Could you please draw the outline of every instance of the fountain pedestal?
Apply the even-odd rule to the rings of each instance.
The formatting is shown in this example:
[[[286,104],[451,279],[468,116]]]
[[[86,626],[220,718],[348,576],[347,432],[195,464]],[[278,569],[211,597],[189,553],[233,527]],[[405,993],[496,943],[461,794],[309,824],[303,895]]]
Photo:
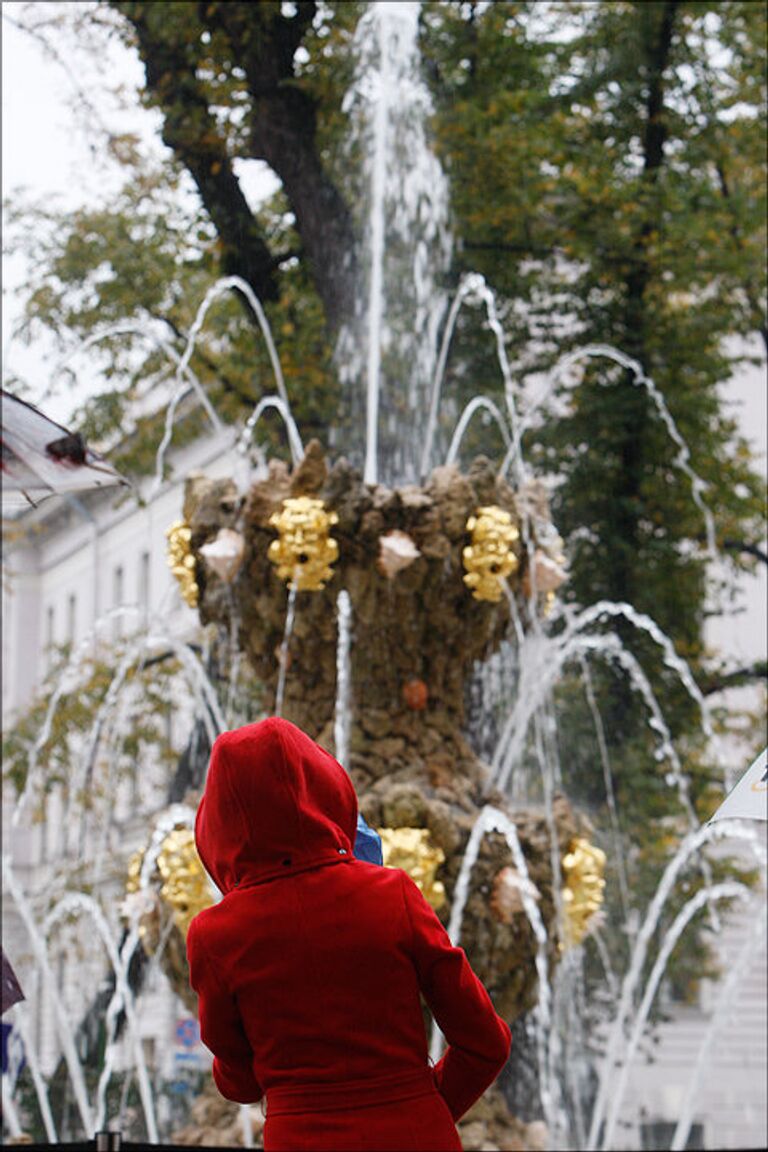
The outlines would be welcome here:
[[[342,458],[329,471],[319,444],[313,442],[292,474],[283,463],[271,462],[269,477],[254,483],[241,507],[232,482],[189,479],[184,514],[191,529],[202,621],[238,628],[238,639],[265,691],[259,706],[268,713],[274,709],[282,659],[285,664],[282,714],[332,751],[337,693],[338,593],[345,588],[351,603],[351,639],[349,655],[349,741],[345,763],[354,781],[365,818],[374,826],[425,828],[446,859],[437,874],[448,896],[438,913],[447,923],[456,880],[470,832],[484,803],[504,808],[504,799],[487,791],[488,771],[464,738],[467,687],[475,665],[497,647],[510,628],[510,606],[505,596],[495,603],[475,599],[464,583],[462,552],[467,543],[467,521],[482,506],[495,505],[516,517],[515,494],[484,459],[477,460],[466,475],[453,468],[436,468],[424,486],[395,489],[366,484]],[[520,901],[513,898],[517,877],[505,837],[495,832],[486,836],[472,874],[461,940],[502,1015],[511,1020],[536,1001],[535,939]],[[267,555],[277,533],[273,519],[288,498],[316,497],[338,518],[331,531],[339,553],[325,589],[297,593],[291,635],[285,636],[289,591]],[[549,831],[543,812],[509,812],[516,824],[549,939],[549,965],[558,961]],[[222,527],[239,528],[245,540],[245,560],[234,582],[227,585],[205,566],[199,551]],[[393,532],[406,533],[419,555],[395,574],[387,576],[382,560],[382,538]],[[566,802],[556,804],[557,834],[562,854],[578,829]],[[520,577],[525,577],[525,555],[520,555]]]

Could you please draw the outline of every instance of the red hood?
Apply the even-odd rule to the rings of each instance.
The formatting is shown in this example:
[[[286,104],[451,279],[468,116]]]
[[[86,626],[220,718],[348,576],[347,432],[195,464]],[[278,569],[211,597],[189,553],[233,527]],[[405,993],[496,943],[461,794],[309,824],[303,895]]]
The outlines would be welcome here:
[[[206,869],[224,895],[236,886],[260,882],[352,855],[357,819],[357,797],[345,769],[329,754],[292,723],[277,717],[221,734],[214,743],[204,793],[197,812],[195,831],[197,850]]]

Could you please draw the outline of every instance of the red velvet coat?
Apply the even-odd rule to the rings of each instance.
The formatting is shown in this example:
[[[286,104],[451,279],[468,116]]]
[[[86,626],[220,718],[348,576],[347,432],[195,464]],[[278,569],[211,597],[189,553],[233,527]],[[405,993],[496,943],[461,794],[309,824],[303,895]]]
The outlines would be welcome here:
[[[271,1151],[460,1150],[455,1122],[494,1080],[508,1057],[510,1034],[460,948],[454,948],[439,920],[404,871],[357,862],[352,853],[357,817],[356,793],[343,767],[296,727],[276,718],[220,735],[214,745],[205,791],[197,816],[196,841],[203,863],[224,895],[222,900],[193,919],[187,941],[192,986],[198,992],[201,1035],[214,1055],[213,1074],[221,1094],[239,1102],[255,1102],[266,1096],[265,1148]],[[430,1069],[419,992],[429,1006],[449,1043],[437,1066]]]

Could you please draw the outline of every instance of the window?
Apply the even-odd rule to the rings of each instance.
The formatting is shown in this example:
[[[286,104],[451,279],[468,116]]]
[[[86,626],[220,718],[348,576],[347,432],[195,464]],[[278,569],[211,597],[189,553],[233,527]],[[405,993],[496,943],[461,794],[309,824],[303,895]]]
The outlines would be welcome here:
[[[112,601],[113,611],[123,606],[124,600],[124,571],[121,564],[114,569],[113,580],[113,594]],[[116,612],[113,624],[113,639],[118,640],[123,634],[123,620],[122,616]]]
[[[671,1148],[673,1138],[676,1128],[676,1122],[660,1121],[647,1122],[641,1123],[641,1148],[647,1152],[664,1152]],[[703,1123],[692,1123],[684,1149],[695,1152],[705,1149]]]
[[[53,647],[55,640],[55,610],[53,604],[47,607],[46,620],[45,649],[45,661],[46,671],[51,668],[53,661]]]
[[[139,579],[138,583],[139,591],[139,603],[141,611],[142,624],[146,625],[149,616],[150,602],[150,553],[145,551],[140,555],[139,568]]]
[[[67,632],[66,639],[69,644],[73,646],[76,635],[77,611],[76,594],[70,594],[68,598],[67,613]]]

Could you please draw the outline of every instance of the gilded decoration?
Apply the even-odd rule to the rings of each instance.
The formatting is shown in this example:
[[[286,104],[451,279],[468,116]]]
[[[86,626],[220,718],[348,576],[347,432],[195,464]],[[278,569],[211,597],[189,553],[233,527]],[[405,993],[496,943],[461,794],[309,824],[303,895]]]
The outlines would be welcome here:
[[[382,840],[383,862],[385,866],[401,868],[406,871],[419,888],[425,898],[434,909],[438,909],[445,903],[446,897],[445,889],[442,883],[436,879],[437,870],[445,859],[442,849],[430,843],[430,831],[425,828],[399,827],[401,828],[379,828],[378,832]]]
[[[294,584],[298,591],[320,591],[333,576],[331,565],[337,560],[339,552],[337,541],[329,535],[331,527],[339,521],[336,512],[327,512],[322,500],[306,496],[284,499],[281,511],[270,516],[269,524],[279,532],[279,538],[271,543],[268,550],[268,558],[276,566],[278,576],[285,581]]]
[[[179,583],[182,597],[190,607],[197,608],[199,593],[195,571],[195,558],[191,548],[191,529],[184,520],[177,520],[170,525],[165,534],[168,541],[167,560],[172,573]]]
[[[562,870],[564,878],[564,886],[562,891],[564,920],[564,943],[566,947],[574,947],[581,943],[589,930],[592,919],[602,906],[605,886],[604,873],[606,857],[604,852],[581,837],[574,839],[562,860]]]
[[[161,844],[152,878],[153,888],[146,902],[146,907],[140,906],[139,929],[142,940],[149,942],[148,938],[154,935],[149,922],[143,923],[148,915],[157,909],[154,893],[158,879],[162,881],[159,891],[159,897],[171,911],[175,923],[185,937],[192,918],[199,912],[213,903],[212,892],[194,843],[194,832],[189,828],[183,827],[174,829],[166,835]],[[130,899],[141,894],[140,877],[145,854],[141,851],[134,854],[129,861],[126,889]]]
[[[502,598],[505,580],[516,572],[520,561],[512,548],[519,539],[519,531],[510,513],[495,505],[480,507],[476,514],[468,518],[466,527],[471,536],[471,543],[463,549],[462,557],[466,573],[463,579],[475,599],[498,603]]]

